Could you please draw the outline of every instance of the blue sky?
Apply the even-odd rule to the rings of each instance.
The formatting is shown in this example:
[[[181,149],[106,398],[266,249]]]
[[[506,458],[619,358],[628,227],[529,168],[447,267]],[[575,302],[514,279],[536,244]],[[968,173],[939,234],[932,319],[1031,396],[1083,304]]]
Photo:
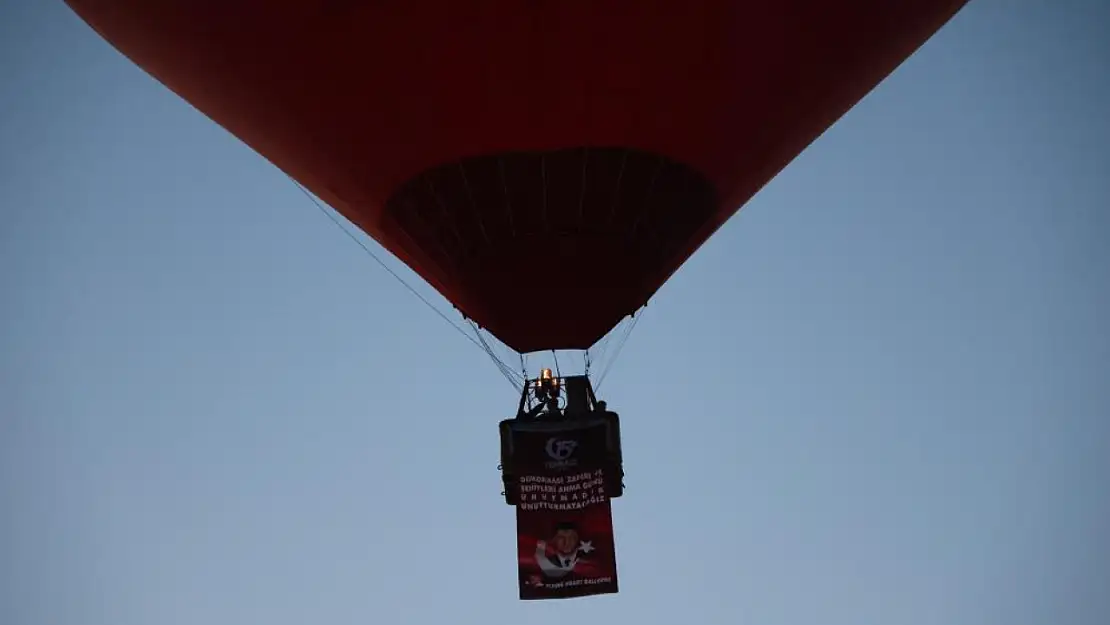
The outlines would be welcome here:
[[[613,596],[526,605],[516,600],[514,513],[499,499],[496,422],[515,408],[515,396],[486,357],[411,295],[319,213],[279,171],[124,60],[59,2],[0,1],[0,622],[12,625],[150,625],[601,622],[791,625],[892,624],[1097,625],[1110,613],[1110,488],[1110,176],[1110,6],[1099,0],[978,0],[775,179],[686,264],[652,301],[601,390],[623,417],[628,491],[614,506],[622,593]],[[389,256],[385,260],[444,311],[451,308]]]

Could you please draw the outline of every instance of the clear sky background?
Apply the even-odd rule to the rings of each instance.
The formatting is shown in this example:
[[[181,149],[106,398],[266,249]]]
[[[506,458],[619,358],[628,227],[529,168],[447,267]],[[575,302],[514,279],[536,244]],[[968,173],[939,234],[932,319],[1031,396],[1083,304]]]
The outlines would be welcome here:
[[[6,625],[178,625],[444,623],[577,623],[819,625],[1105,625],[1110,619],[1110,8],[1104,0],[974,0],[955,20],[771,183],[658,292],[601,390],[623,417],[628,491],[614,506],[621,594],[544,604],[516,601],[514,513],[499,497],[497,421],[515,410],[516,396],[486,356],[410,294],[318,212],[279,171],[123,59],[59,1],[0,0],[0,622]],[[451,308],[389,256],[388,263],[445,311]]]

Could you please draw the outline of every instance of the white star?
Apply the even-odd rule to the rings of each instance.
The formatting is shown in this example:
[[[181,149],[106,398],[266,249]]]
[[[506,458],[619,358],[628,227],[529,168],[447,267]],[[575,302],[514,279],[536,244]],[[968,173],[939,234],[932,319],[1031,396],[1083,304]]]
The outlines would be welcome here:
[[[583,553],[587,554],[594,550],[594,548],[592,545],[592,541],[582,541],[579,547],[579,551],[583,552]]]

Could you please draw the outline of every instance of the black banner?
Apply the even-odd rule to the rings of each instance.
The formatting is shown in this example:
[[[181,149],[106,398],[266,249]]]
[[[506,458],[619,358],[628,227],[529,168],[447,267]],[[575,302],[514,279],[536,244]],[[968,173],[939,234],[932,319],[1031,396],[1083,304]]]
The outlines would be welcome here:
[[[512,441],[519,493],[517,519],[520,598],[524,600],[564,598],[614,593],[618,590],[610,501],[605,492],[607,428],[603,422],[571,422],[554,423],[538,431],[514,431]]]

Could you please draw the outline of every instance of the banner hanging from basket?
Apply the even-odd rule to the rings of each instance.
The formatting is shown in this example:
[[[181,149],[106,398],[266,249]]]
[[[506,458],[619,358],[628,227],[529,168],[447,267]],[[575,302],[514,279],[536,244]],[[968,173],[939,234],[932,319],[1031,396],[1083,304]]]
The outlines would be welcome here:
[[[518,429],[511,432],[517,502],[516,506],[518,545],[519,591],[521,600],[565,598],[616,593],[618,588],[611,508],[606,489],[607,481],[620,477],[607,475],[614,468],[607,460],[609,427],[604,421],[591,420],[583,422],[569,421],[545,424],[533,431]]]

